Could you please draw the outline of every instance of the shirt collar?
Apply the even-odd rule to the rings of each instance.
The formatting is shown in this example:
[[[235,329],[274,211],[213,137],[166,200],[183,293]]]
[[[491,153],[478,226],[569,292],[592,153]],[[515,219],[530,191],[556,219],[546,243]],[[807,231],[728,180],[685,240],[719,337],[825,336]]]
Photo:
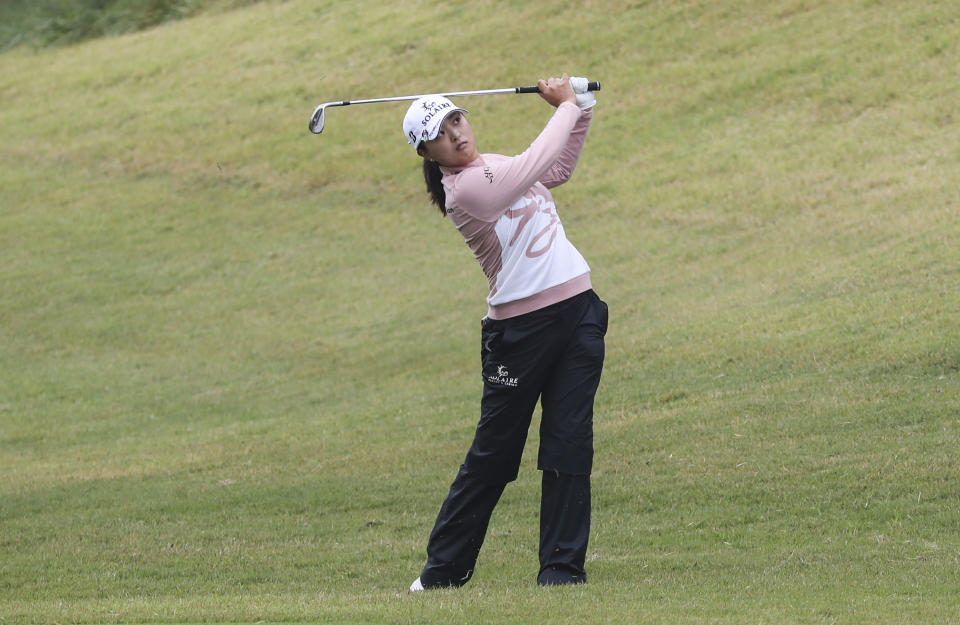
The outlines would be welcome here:
[[[441,173],[445,175],[451,175],[461,173],[464,169],[480,166],[484,164],[483,155],[479,155],[476,159],[465,166],[452,168],[443,166],[440,166]]]

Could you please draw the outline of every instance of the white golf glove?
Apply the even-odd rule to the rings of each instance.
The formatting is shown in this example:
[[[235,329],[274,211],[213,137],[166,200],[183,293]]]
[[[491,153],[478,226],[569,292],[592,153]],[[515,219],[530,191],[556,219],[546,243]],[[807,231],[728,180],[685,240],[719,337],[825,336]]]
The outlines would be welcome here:
[[[587,89],[588,83],[588,79],[584,77],[570,77],[569,82],[575,93],[578,107],[582,110],[587,110],[596,105],[596,99],[594,94]]]

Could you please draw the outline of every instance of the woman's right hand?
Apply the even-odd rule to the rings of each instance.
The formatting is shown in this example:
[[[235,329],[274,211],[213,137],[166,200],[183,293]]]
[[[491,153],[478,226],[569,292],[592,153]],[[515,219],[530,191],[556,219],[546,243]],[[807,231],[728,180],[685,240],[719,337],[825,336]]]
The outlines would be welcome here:
[[[576,95],[569,81],[569,77],[567,73],[563,73],[561,78],[552,77],[546,81],[542,79],[538,80],[538,86],[541,97],[554,107],[557,107],[564,102],[568,101],[576,104]]]

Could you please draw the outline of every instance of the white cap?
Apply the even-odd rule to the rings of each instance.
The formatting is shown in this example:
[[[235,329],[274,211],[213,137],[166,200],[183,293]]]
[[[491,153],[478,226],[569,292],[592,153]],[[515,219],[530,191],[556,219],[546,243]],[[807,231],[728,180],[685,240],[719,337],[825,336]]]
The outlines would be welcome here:
[[[422,142],[434,139],[438,136],[443,120],[451,113],[459,111],[465,114],[469,111],[458,107],[449,99],[440,95],[426,95],[420,97],[411,104],[403,120],[403,131],[408,143],[417,149]]]

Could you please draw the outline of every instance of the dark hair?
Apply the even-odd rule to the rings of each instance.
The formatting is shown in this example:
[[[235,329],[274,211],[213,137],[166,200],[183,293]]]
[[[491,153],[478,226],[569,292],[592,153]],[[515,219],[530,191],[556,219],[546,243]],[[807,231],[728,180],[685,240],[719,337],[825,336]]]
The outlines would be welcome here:
[[[446,216],[445,201],[445,191],[442,182],[442,174],[439,164],[434,161],[424,159],[423,164],[423,173],[427,191],[433,204],[437,206],[442,215]]]

